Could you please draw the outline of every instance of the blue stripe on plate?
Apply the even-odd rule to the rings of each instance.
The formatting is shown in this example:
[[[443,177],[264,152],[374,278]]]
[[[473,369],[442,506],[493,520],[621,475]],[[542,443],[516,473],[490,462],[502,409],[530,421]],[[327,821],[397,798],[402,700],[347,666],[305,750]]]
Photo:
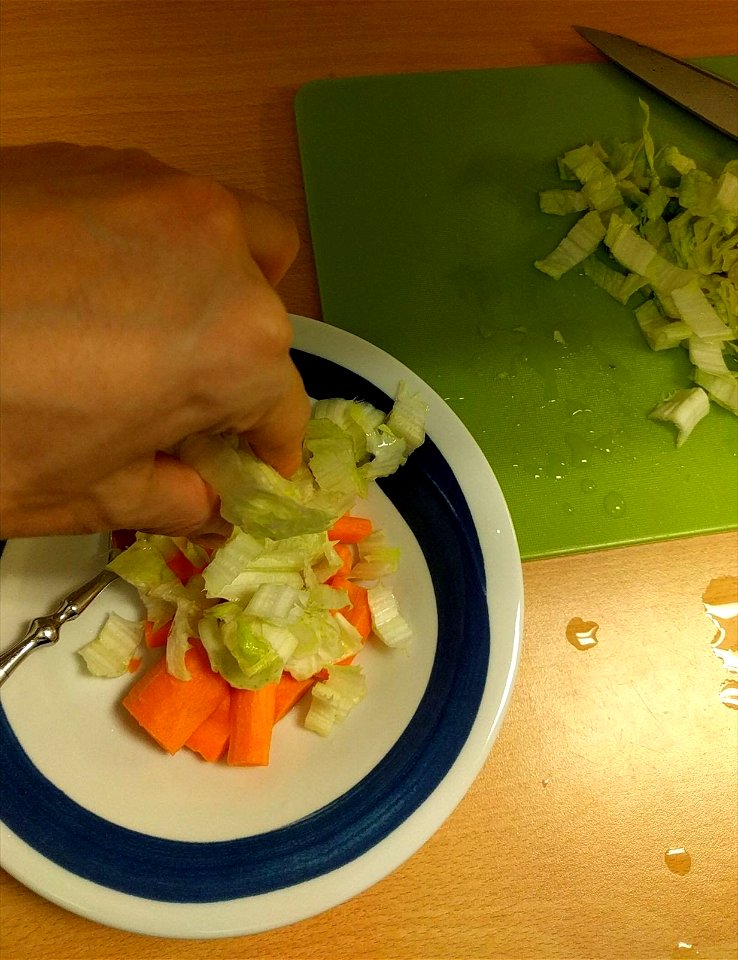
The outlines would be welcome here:
[[[209,843],[173,841],[150,836],[118,826],[83,808],[44,778],[29,759],[14,734],[3,710],[0,714],[0,772],[3,784],[0,814],[10,829],[45,857],[77,875],[112,889],[152,900],[175,902],[213,902],[266,893],[308,880],[341,867],[365,853],[402,824],[441,783],[465,743],[479,708],[488,669],[490,642],[483,559],[471,515],[453,471],[429,438],[397,474],[380,482],[383,490],[413,531],[429,567],[437,601],[439,625],[437,651],[427,688],[413,719],[390,751],[364,779],[324,808],[287,826],[257,836]],[[292,352],[311,397],[340,396],[362,398],[387,411],[392,400],[366,380],[332,362],[300,351]]]

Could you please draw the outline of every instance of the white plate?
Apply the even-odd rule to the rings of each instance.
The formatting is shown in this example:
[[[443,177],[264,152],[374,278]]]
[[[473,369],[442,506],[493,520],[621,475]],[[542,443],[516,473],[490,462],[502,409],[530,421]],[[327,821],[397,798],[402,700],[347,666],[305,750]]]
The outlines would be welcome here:
[[[519,554],[505,501],[488,463],[461,422],[427,385],[386,353],[343,330],[295,316],[295,358],[312,397],[355,396],[388,409],[400,379],[421,392],[430,404],[426,443],[361,506],[402,550],[402,563],[393,585],[416,637],[409,654],[369,647],[361,653],[370,692],[344,725],[326,740],[301,728],[298,708],[275,730],[270,767],[247,769],[205,763],[187,749],[170,758],[148,741],[119,705],[131,679],[97,680],[85,675],[74,652],[93,636],[109,609],[136,617],[136,599],[123,584],[108,588],[79,620],[65,626],[58,645],[36,652],[3,687],[0,717],[1,863],[12,875],[44,897],[72,911],[114,927],[165,937],[206,938],[247,934],[286,925],[331,908],[380,880],[416,851],[451,813],[478,773],[498,732],[513,684],[521,643],[522,583]],[[16,540],[7,544],[0,567],[3,600],[0,625],[3,648],[16,641],[30,618],[40,614],[102,565],[103,545],[99,536]]]

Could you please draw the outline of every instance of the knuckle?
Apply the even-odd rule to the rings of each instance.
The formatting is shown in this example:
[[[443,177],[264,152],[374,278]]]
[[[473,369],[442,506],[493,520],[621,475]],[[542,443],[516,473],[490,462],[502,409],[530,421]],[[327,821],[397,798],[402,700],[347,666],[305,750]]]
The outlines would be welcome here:
[[[284,305],[273,289],[263,282],[253,283],[245,293],[244,300],[237,310],[239,317],[249,317],[249,337],[258,353],[266,358],[280,358],[287,354],[292,344],[293,334],[292,327]]]

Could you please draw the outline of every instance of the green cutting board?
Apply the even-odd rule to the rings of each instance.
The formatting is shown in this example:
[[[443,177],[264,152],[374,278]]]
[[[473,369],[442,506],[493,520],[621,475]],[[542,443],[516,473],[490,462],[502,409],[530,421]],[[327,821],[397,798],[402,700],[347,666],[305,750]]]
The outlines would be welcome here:
[[[682,348],[655,354],[645,346],[631,310],[615,302],[576,270],[555,282],[532,266],[555,246],[574,220],[539,213],[538,191],[560,185],[555,160],[563,151],[595,139],[637,139],[641,131],[640,95],[650,104],[656,146],[673,141],[713,174],[738,153],[735,143],[665,100],[609,63],[323,80],[303,86],[296,98],[296,119],[324,319],[382,347],[422,376],[452,407],[472,433],[491,464],[508,503],[524,559],[725,529],[738,524],[738,420],[716,406],[679,451],[673,427],[646,418],[655,404],[676,389],[690,385],[690,360]],[[700,61],[713,70],[738,77],[738,62],[730,57]]]

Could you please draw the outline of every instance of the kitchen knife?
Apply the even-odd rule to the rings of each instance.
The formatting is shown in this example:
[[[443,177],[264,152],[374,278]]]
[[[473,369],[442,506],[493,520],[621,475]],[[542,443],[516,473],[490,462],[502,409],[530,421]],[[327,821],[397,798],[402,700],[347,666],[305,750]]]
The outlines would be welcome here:
[[[575,30],[585,39],[616,63],[670,99],[738,141],[738,85],[687,62],[619,35],[581,26],[574,26]]]

